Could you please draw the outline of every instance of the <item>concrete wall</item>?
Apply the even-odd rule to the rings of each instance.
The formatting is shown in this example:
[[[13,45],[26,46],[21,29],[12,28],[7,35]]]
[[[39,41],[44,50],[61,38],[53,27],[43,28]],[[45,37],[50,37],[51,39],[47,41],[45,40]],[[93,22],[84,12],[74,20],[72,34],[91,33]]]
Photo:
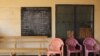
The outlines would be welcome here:
[[[94,15],[95,19],[94,17],[95,23],[94,21],[95,34],[95,38],[100,41],[100,37],[99,39],[100,35],[100,25],[99,27],[100,21],[100,15],[99,17],[100,13],[100,2],[99,4],[100,1],[98,0],[0,0],[0,36],[20,36],[21,34],[21,14],[20,10],[21,12],[21,7],[51,7],[52,9],[52,37],[55,37],[55,5],[58,4],[91,4],[95,5],[95,17]]]

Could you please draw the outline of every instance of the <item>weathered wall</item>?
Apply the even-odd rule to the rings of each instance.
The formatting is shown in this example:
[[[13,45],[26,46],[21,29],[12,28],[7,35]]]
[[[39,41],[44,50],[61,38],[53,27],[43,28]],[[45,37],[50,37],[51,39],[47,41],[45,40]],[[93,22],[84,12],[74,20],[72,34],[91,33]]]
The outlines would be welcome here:
[[[0,35],[3,36],[20,36],[21,34],[21,11],[20,13],[21,7],[51,7],[52,9],[52,37],[55,37],[55,5],[58,4],[91,4],[95,5],[95,15],[94,18],[95,16],[94,22],[95,20],[94,24],[95,32],[95,38],[100,41],[100,25],[99,27],[100,21],[100,15],[99,17],[100,13],[100,2],[99,4],[100,1],[98,0],[0,0]]]

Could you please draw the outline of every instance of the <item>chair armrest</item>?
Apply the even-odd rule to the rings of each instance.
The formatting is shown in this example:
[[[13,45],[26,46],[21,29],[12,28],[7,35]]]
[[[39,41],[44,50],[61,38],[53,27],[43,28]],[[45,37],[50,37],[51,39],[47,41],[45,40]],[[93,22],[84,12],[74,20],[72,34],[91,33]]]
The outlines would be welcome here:
[[[52,40],[50,40],[48,44],[47,51],[51,50],[50,49],[51,43],[52,45]]]
[[[82,44],[81,46],[78,42],[78,47],[79,45],[81,52],[82,50]]]
[[[63,52],[64,46],[62,44],[61,49],[62,54]]]
[[[62,56],[64,56],[63,51],[64,53],[64,45],[62,45],[61,48]]]
[[[68,49],[68,45],[66,45],[67,50]]]
[[[94,47],[95,50],[100,51],[100,45],[98,44],[97,43]]]
[[[47,48],[47,51],[50,51],[50,44]]]
[[[89,50],[85,47],[87,46],[83,44],[84,45],[84,49],[87,50]]]

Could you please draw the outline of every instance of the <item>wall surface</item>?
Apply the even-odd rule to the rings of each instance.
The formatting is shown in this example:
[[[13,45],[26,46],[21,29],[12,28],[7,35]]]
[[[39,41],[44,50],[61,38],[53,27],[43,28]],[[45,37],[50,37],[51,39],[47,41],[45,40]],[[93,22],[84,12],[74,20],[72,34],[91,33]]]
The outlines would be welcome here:
[[[55,5],[58,4],[90,4],[95,5],[94,22],[95,20],[94,24],[95,32],[95,38],[100,41],[100,28],[99,23],[100,25],[100,18],[99,20],[100,16],[99,17],[100,13],[100,2],[99,4],[100,0],[0,0],[0,36],[20,36],[21,34],[21,10],[20,12],[22,6],[23,7],[51,7],[52,9],[52,37],[55,37]]]

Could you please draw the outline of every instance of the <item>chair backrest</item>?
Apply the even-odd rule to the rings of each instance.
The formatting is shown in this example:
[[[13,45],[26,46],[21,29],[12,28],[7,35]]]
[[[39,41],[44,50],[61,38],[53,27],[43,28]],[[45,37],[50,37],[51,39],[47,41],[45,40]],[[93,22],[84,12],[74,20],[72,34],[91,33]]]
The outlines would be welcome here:
[[[50,46],[49,44],[49,49],[55,51],[60,51],[60,48],[63,47],[64,43],[63,42],[60,38],[53,38],[51,41]]]
[[[95,45],[96,45],[96,43],[95,39],[92,38],[92,37],[88,37],[84,39],[86,40],[83,41],[83,45],[89,50],[93,50]]]
[[[66,40],[66,44],[68,47],[68,49],[75,49],[75,48],[78,43],[78,41],[76,39],[72,37],[73,38],[70,38]]]

